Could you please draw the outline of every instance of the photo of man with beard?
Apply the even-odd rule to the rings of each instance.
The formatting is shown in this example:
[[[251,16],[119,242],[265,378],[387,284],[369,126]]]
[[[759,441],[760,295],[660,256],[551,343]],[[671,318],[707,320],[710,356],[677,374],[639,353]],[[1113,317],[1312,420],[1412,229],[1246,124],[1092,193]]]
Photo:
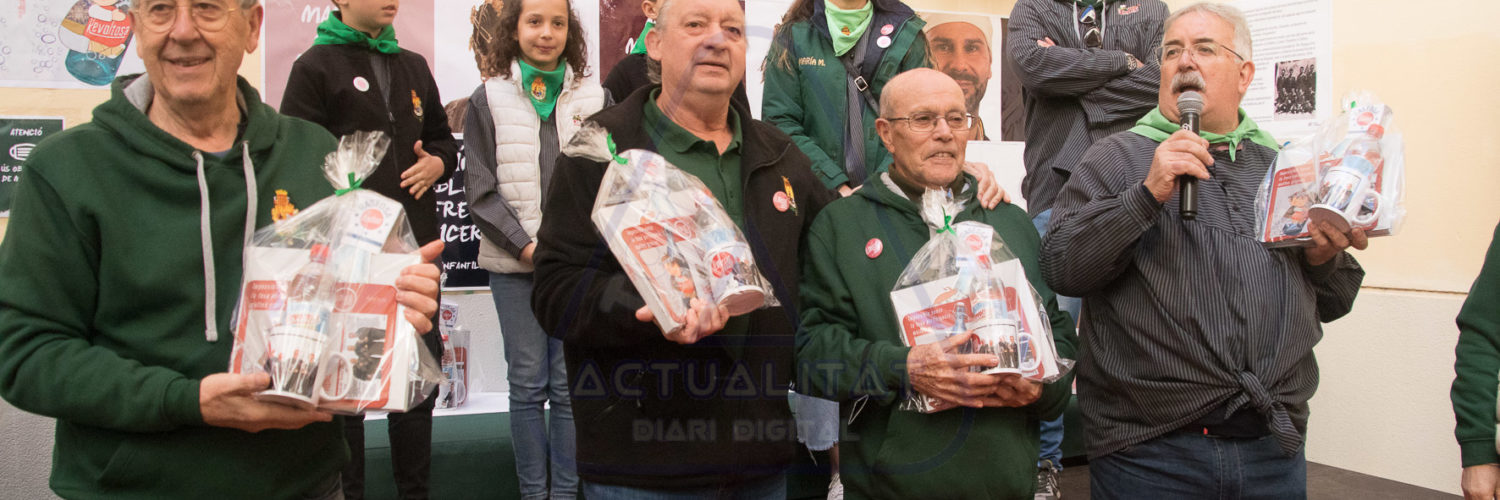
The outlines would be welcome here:
[[[928,45],[928,51],[934,68],[946,74],[957,82],[963,91],[967,112],[975,117],[975,123],[970,132],[970,140],[990,140],[980,108],[980,102],[984,97],[993,75],[992,71],[994,55],[992,48],[993,23],[988,16],[942,13],[921,13],[922,17],[927,21],[924,31]],[[1000,137],[997,129],[994,136]]]

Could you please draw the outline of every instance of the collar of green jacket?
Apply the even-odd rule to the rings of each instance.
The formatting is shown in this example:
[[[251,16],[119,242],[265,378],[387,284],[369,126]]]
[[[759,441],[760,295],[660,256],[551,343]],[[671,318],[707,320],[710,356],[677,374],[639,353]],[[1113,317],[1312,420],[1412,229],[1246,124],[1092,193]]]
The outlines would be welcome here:
[[[93,110],[93,122],[112,131],[139,153],[156,159],[195,176],[197,166],[192,156],[196,149],[152,123],[146,113],[154,98],[154,91],[147,73],[118,76],[111,85],[111,98]],[[236,149],[248,144],[252,154],[259,154],[274,147],[280,132],[280,123],[274,110],[262,102],[262,98],[251,84],[241,76],[236,79],[244,132],[234,145]],[[232,155],[237,157],[241,154],[236,150]]]
[[[888,171],[873,177],[856,190],[855,194],[866,198],[921,220],[920,206],[921,198],[911,199],[904,191],[915,189],[915,186],[904,186],[902,181],[896,180],[897,176],[889,172],[896,167],[892,166]],[[962,172],[954,182],[954,186],[962,186],[954,191],[955,198],[963,199],[964,212],[983,208],[975,200],[977,179],[966,172]],[[891,184],[896,185],[902,192],[891,190]],[[953,214],[956,221],[959,214]]]
[[[339,11],[334,11],[321,23],[317,27],[314,45],[362,45],[380,53],[395,54],[401,50],[395,37],[393,26],[386,26],[377,37],[371,37],[366,33],[349,26],[343,22]]]
[[[1238,111],[1239,123],[1237,128],[1227,134],[1218,134],[1201,130],[1199,135],[1213,144],[1218,143],[1226,143],[1232,146],[1236,146],[1246,139],[1275,151],[1279,149],[1279,145],[1269,133],[1260,129],[1242,108]],[[1166,118],[1157,106],[1140,119],[1130,132],[1161,142],[1165,141],[1170,135],[1181,129],[1180,125]],[[1235,147],[1230,147],[1229,155],[1232,162],[1235,158]]]
[[[654,144],[650,132],[640,125],[646,104],[660,93],[661,85],[640,88],[613,106],[607,107],[590,117],[588,121],[603,127],[615,143],[618,152],[637,148],[657,151],[660,145]],[[746,179],[757,169],[775,164],[796,148],[788,141],[783,149],[767,150],[760,145],[775,142],[775,135],[784,135],[772,125],[756,120],[742,120],[738,134],[742,140],[741,176]],[[609,154],[607,150],[595,151],[588,147],[566,154],[602,158],[597,161],[607,161]],[[737,117],[752,116],[749,109],[736,100],[731,99],[729,104]],[[602,149],[604,143],[601,138],[596,145]],[[574,142],[581,140],[575,137]]]

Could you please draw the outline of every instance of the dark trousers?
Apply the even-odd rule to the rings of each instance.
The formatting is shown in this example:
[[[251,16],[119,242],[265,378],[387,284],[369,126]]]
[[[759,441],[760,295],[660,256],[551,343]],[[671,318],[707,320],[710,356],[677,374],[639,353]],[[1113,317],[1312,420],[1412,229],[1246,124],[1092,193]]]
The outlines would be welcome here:
[[[1091,498],[1103,500],[1131,500],[1136,499],[1187,500],[1210,499],[1230,500],[1275,499],[1307,499],[1306,461],[1302,451],[1291,457],[1283,456],[1275,437],[1246,438],[1224,438],[1184,432],[1174,432],[1089,461]]]
[[[436,399],[433,393],[428,395],[424,402],[406,413],[390,413],[387,417],[393,475],[400,498],[411,500],[420,500],[429,498],[432,415]],[[364,416],[344,416],[345,437],[349,444],[351,459],[341,473],[345,500],[360,500],[364,499],[365,463]],[[436,329],[423,336],[423,342],[439,360],[443,352],[440,335]],[[433,318],[435,326],[438,319]]]

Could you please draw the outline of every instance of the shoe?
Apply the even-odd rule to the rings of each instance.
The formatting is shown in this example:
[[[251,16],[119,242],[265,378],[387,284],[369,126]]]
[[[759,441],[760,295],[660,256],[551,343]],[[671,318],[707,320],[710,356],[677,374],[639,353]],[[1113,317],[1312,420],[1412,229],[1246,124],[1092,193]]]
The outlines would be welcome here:
[[[829,487],[827,498],[829,500],[842,500],[844,497],[844,488],[841,482],[839,473],[835,472],[832,477]]]
[[[1045,460],[1038,468],[1036,479],[1037,485],[1034,500],[1060,500],[1062,497],[1059,482],[1060,470],[1049,460]]]

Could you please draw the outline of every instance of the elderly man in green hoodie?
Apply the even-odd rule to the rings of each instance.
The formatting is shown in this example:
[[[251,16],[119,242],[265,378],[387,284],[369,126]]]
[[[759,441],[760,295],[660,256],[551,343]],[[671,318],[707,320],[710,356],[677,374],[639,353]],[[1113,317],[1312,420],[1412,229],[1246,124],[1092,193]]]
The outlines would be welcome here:
[[[303,208],[334,193],[318,167],[336,144],[332,136],[314,124],[278,115],[237,72],[244,55],[256,49],[264,10],[255,0],[134,1],[130,15],[147,73],[116,78],[108,101],[94,109],[93,120],[41,142],[26,161],[0,259],[0,396],[17,408],[57,419],[50,488],[64,498],[341,498],[339,472],[349,455],[339,425],[330,414],[257,401],[251,394],[270,386],[267,374],[229,374],[231,316],[240,286],[242,250],[254,229],[272,224],[274,206],[289,204]],[[426,333],[437,306],[438,270],[430,263],[406,268],[396,283],[407,321]],[[422,259],[432,261],[441,251],[441,241],[422,248]]]
[[[995,366],[999,358],[989,354],[955,354],[963,336],[913,348],[902,346],[890,292],[916,252],[933,234],[918,212],[920,196],[928,189],[950,189],[966,202],[952,222],[975,221],[992,226],[1022,263],[1028,278],[1044,300],[1061,358],[1071,358],[1076,346],[1070,318],[1057,310],[1054,296],[1041,279],[1038,261],[1040,239],[1024,211],[1009,203],[987,210],[975,202],[976,179],[962,172],[972,117],[966,113],[963,91],[951,77],[932,69],[916,69],[894,77],[885,88],[876,129],[894,158],[891,167],[850,196],[831,203],[813,223],[806,241],[802,290],[802,331],[798,333],[799,385],[816,396],[841,401],[848,426],[843,436],[841,475],[848,497],[931,498],[1030,498],[1034,488],[1039,419],[1055,418],[1066,406],[1071,376],[1045,385],[1010,375],[987,375],[968,372],[969,367]],[[912,391],[955,403],[962,407],[928,414],[896,409],[899,402]]]

